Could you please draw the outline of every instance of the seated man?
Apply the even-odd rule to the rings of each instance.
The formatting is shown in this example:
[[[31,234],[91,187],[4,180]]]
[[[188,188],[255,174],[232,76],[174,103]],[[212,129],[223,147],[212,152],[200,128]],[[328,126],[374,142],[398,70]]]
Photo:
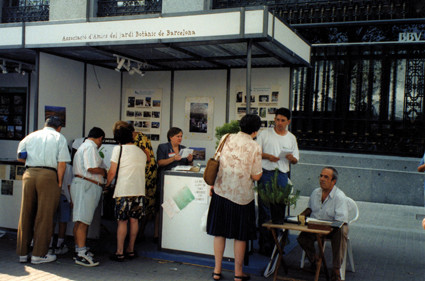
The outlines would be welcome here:
[[[327,220],[343,221],[344,225],[340,229],[335,229],[325,238],[331,239],[332,249],[333,263],[332,280],[341,280],[340,275],[340,268],[343,261],[345,251],[347,243],[348,231],[348,210],[345,193],[335,186],[338,177],[338,173],[334,167],[326,167],[322,169],[319,180],[320,184],[320,188],[316,188],[312,193],[310,197],[307,209],[303,211],[300,215],[310,216],[313,218]],[[315,266],[318,259],[318,257],[315,251],[314,243],[316,239],[316,235],[312,233],[301,232],[297,240],[305,252],[307,257],[313,266]]]

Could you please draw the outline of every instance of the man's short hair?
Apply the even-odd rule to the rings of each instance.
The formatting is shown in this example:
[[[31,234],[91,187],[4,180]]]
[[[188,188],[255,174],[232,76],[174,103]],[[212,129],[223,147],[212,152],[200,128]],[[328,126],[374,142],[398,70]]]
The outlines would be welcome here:
[[[250,114],[245,114],[247,115],[243,116],[239,123],[242,133],[243,132],[250,135],[251,134],[258,131],[260,129],[261,125],[261,120],[259,116],[258,115]]]
[[[291,120],[291,113],[289,109],[282,107],[278,109],[275,112],[275,116],[280,115],[284,116],[289,120]]]
[[[89,131],[88,138],[96,138],[94,139],[101,137],[105,138],[105,133],[102,129],[97,127],[94,127]]]
[[[322,169],[328,169],[332,170],[333,174],[332,176],[332,180],[335,180],[335,184],[337,182],[338,178],[338,172],[335,168],[330,166],[327,166]]]
[[[45,122],[45,127],[50,127],[56,129],[57,129],[62,126],[63,126],[63,124],[60,118],[56,116],[48,116]]]

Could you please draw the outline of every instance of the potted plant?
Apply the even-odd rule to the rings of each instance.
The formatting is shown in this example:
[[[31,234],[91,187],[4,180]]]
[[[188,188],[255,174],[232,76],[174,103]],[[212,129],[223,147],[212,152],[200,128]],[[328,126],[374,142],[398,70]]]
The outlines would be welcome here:
[[[274,175],[270,182],[266,183],[265,185],[261,183],[256,186],[255,189],[258,193],[259,196],[266,206],[270,207],[271,218],[273,223],[281,224],[284,220],[286,213],[286,207],[290,207],[292,205],[296,206],[296,203],[300,195],[300,190],[298,190],[292,195],[292,182],[288,179],[288,184],[284,187],[280,186],[277,181],[279,170],[276,168]],[[289,216],[289,210],[288,213]]]

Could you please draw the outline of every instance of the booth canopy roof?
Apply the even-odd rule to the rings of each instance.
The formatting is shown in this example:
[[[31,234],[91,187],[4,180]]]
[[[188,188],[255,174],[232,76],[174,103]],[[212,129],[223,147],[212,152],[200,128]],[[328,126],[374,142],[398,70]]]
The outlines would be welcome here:
[[[234,36],[227,33],[219,34],[214,30],[214,36],[202,36],[191,38],[184,37],[154,40],[132,41],[109,40],[104,42],[87,42],[63,44],[47,41],[37,44],[31,42],[31,32],[48,34],[53,24],[42,26],[31,26],[25,31],[26,35],[24,48],[8,48],[0,46],[0,58],[23,62],[29,64],[35,65],[36,50],[47,53],[107,68],[114,69],[117,65],[116,55],[123,56],[143,63],[143,70],[175,70],[245,68],[247,64],[248,41],[252,39],[251,67],[274,67],[305,66],[309,64],[310,46],[287,26],[265,10],[259,10],[264,17],[257,19],[259,28],[261,32],[257,32],[257,22],[248,23],[249,16],[241,16],[241,27],[237,27],[237,32]],[[278,24],[273,23],[274,20],[279,21]],[[280,32],[279,28],[282,28],[284,32]],[[246,12],[237,10],[242,14]],[[97,26],[102,22],[96,22]]]

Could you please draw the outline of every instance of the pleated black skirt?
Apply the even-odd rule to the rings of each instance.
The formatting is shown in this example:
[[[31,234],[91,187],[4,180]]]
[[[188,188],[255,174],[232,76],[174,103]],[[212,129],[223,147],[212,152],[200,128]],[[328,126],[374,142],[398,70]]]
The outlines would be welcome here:
[[[248,205],[240,205],[218,195],[213,192],[212,198],[210,203],[207,222],[207,234],[215,236],[220,236],[231,239],[235,239],[243,241],[254,240],[256,239],[255,210],[255,203],[253,199]]]

